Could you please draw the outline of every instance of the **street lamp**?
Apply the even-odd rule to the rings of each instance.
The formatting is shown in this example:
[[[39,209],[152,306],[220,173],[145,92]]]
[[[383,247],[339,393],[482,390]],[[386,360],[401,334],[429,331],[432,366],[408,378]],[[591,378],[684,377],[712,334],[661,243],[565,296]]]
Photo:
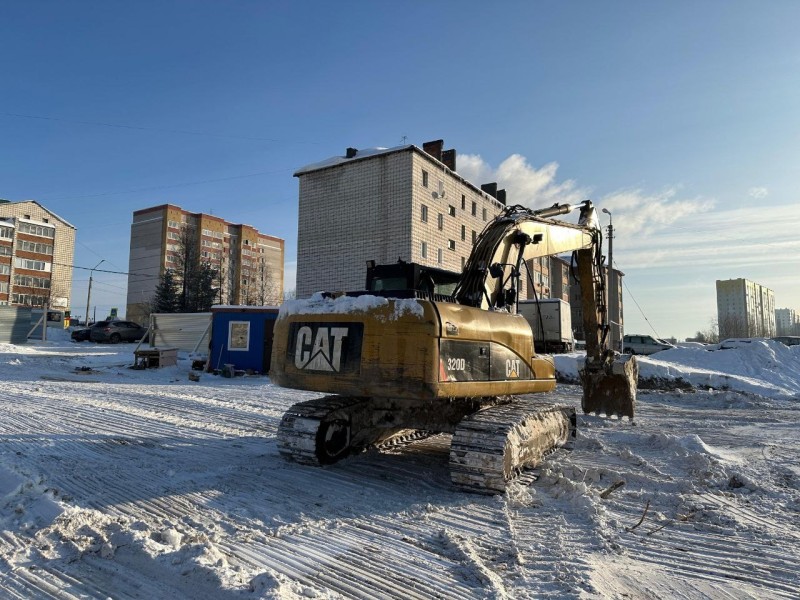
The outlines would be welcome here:
[[[87,328],[89,325],[89,316],[90,304],[91,292],[93,276],[93,271],[99,267],[104,262],[104,258],[94,266],[90,271],[90,276],[89,280],[87,296],[86,315],[85,321]]]

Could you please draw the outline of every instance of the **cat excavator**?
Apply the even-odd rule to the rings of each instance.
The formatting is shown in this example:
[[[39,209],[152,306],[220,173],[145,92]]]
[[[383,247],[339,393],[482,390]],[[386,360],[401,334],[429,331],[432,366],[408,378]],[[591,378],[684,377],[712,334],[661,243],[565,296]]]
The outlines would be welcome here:
[[[274,385],[318,392],[326,395],[291,406],[282,418],[277,435],[280,454],[306,465],[328,465],[367,448],[443,433],[451,433],[450,468],[452,483],[463,490],[500,494],[523,469],[536,466],[553,450],[571,442],[576,435],[575,407],[552,404],[541,394],[556,388],[553,356],[535,354],[532,326],[515,311],[521,284],[529,259],[572,252],[573,267],[581,289],[586,358],[580,371],[583,392],[581,404],[585,413],[634,417],[638,368],[635,358],[622,359],[609,347],[601,234],[596,208],[587,200],[576,206],[561,204],[537,210],[511,205],[488,223],[476,242],[460,276],[408,262],[385,267],[369,265],[366,290],[346,293],[318,293],[308,299],[285,302],[275,325],[270,377]],[[577,209],[580,213],[577,225],[553,218]]]

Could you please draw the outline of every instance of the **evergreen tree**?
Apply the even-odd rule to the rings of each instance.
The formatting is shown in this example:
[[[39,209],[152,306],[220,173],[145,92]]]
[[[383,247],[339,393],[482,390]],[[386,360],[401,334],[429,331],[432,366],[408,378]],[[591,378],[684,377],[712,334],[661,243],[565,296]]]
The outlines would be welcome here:
[[[211,267],[210,263],[202,260],[192,272],[189,279],[189,284],[190,309],[186,312],[208,312],[213,304],[217,301],[218,291],[218,275],[216,270]]]
[[[162,274],[154,295],[152,302],[152,312],[157,313],[172,313],[179,312],[180,305],[178,285],[175,277],[175,273],[170,269],[166,269]]]

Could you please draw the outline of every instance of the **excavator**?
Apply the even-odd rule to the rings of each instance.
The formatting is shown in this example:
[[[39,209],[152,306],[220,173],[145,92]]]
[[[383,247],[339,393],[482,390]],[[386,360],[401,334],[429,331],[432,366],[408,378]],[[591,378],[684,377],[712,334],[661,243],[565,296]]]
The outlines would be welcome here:
[[[530,258],[570,253],[581,291],[586,357],[580,372],[583,391],[581,406],[585,413],[634,418],[638,369],[635,358],[622,359],[609,347],[601,232],[595,206],[588,200],[576,205],[558,204],[537,211],[519,205],[506,207],[479,235],[460,275],[407,262],[389,266],[369,265],[366,290],[346,293],[318,293],[310,298],[285,302],[275,324],[270,376],[272,382],[283,387],[320,392],[324,396],[292,405],[283,416],[277,434],[279,452],[287,458],[306,465],[329,465],[364,449],[441,433],[452,434],[449,459],[451,479],[456,488],[483,493],[503,493],[509,483],[525,469],[537,466],[552,450],[571,443],[576,435],[576,408],[536,399],[556,386],[553,356],[535,354],[532,326],[516,310],[520,287]],[[553,218],[579,209],[577,225]]]

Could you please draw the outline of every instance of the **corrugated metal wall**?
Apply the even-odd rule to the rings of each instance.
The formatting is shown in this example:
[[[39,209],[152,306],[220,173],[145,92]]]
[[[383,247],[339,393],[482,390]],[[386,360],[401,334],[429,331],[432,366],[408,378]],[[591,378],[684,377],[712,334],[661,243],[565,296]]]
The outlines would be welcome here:
[[[32,326],[31,319],[31,308],[27,307],[13,306],[0,306],[0,343],[23,344],[27,342],[27,335]]]
[[[151,337],[151,347],[167,348],[171,347],[190,352],[197,348],[197,352],[208,355],[211,331],[211,313],[156,313],[150,315]]]

